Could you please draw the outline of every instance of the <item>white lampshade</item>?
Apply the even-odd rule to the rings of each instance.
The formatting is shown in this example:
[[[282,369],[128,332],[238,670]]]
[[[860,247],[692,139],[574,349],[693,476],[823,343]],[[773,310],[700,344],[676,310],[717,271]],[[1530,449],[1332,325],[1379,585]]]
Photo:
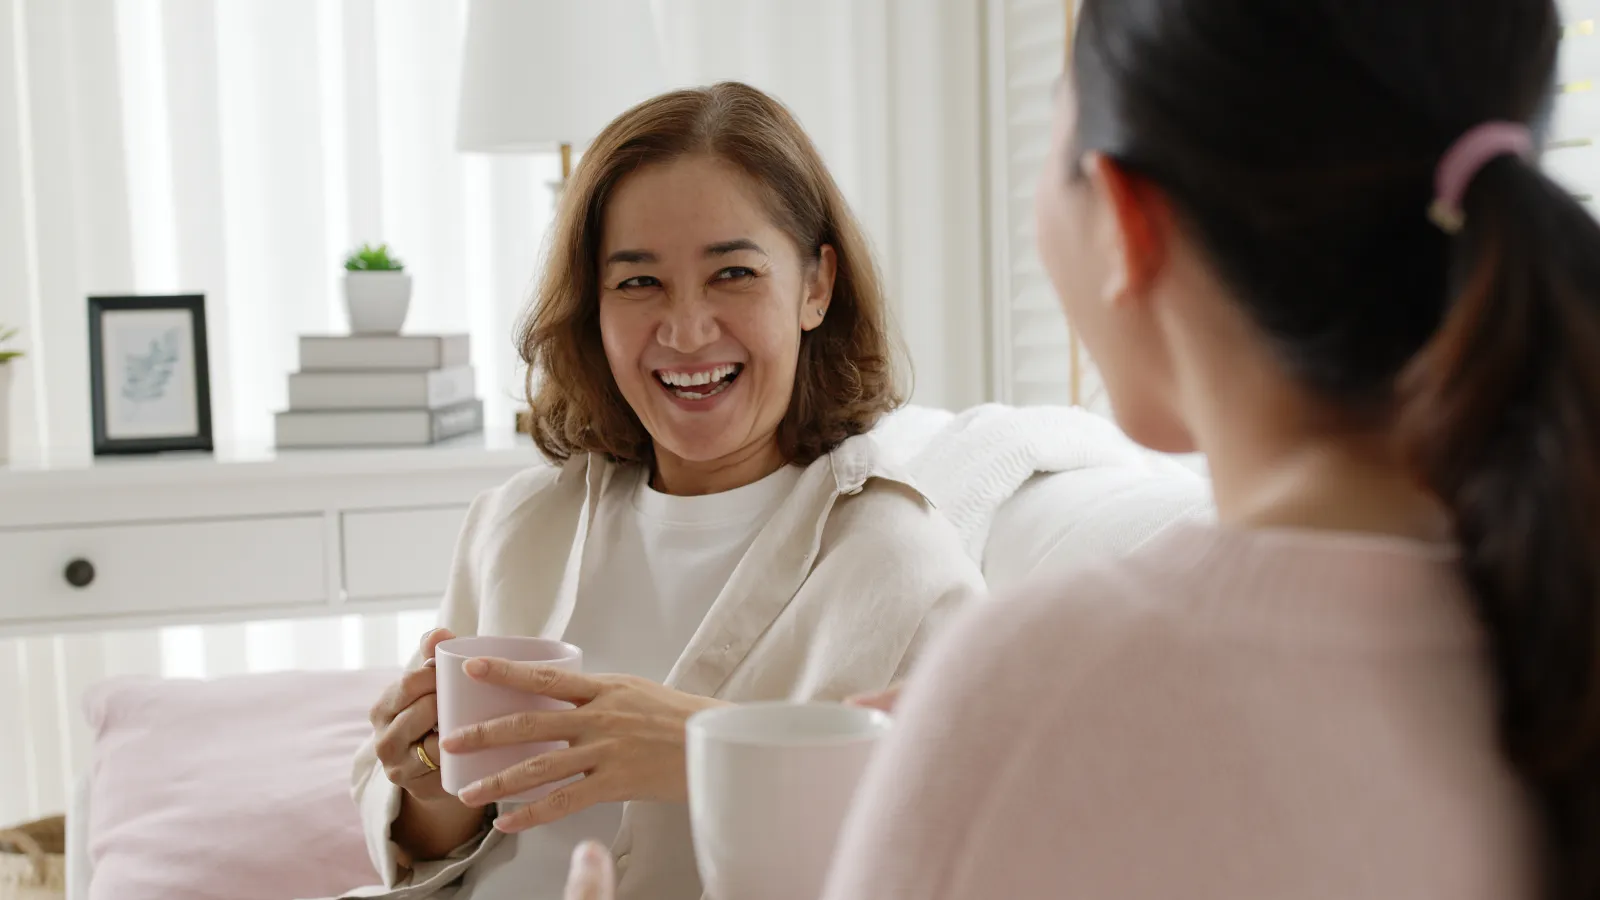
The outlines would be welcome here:
[[[526,152],[552,149],[561,144],[584,145],[623,110],[666,89],[661,52],[650,0],[470,0],[463,56],[457,139],[458,150],[485,152]]]

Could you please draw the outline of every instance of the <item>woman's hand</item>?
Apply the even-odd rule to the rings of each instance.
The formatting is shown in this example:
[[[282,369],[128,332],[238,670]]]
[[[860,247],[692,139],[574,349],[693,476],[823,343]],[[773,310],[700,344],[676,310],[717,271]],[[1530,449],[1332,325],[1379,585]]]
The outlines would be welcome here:
[[[573,855],[563,900],[615,900],[616,891],[615,865],[610,851],[597,842],[587,841],[580,845]]]
[[[856,706],[876,709],[892,713],[897,702],[901,691],[901,684],[894,684],[883,691],[874,693],[857,695],[846,699],[847,704]]]
[[[447,630],[438,628],[424,636],[422,643],[422,665],[407,672],[383,694],[370,711],[370,720],[374,729],[376,754],[389,780],[417,799],[426,802],[437,802],[450,797],[443,789],[437,768],[429,768],[415,749],[419,744],[436,767],[439,758],[436,672],[432,662],[438,644],[455,636]]]
[[[725,704],[721,701],[680,692],[641,678],[613,675],[584,675],[545,665],[478,658],[465,664],[467,674],[476,680],[576,704],[576,709],[525,712],[462,729],[445,737],[442,746],[451,753],[466,753],[493,747],[540,742],[567,742],[570,746],[540,755],[466,788],[459,798],[470,806],[484,806],[509,796],[581,775],[582,779],[563,786],[538,801],[501,816],[493,825],[502,832],[515,833],[554,821],[599,803],[639,800],[683,802],[687,799],[685,751],[687,718],[701,710]]]

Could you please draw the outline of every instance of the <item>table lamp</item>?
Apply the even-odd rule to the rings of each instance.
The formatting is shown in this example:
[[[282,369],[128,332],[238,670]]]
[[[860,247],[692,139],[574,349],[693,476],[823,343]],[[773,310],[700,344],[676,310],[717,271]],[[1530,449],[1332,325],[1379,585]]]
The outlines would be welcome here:
[[[616,115],[666,88],[661,49],[650,0],[469,0],[457,127],[457,149],[464,152],[515,153],[559,151],[563,185],[571,173],[573,148],[587,145]]]

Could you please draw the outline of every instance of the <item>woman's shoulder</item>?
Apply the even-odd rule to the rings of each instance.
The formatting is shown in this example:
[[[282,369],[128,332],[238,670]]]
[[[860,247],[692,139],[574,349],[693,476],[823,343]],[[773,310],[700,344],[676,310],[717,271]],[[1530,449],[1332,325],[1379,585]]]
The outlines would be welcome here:
[[[956,531],[905,471],[895,464],[871,436],[863,435],[851,438],[812,466],[829,468],[837,495],[822,533],[824,546],[847,541],[881,554],[900,555],[904,553],[951,552],[966,558]]]
[[[1461,601],[1460,583],[1448,555],[1417,545],[1379,539],[1308,534],[1234,531],[1208,523],[1174,523],[1126,556],[1038,576],[996,596],[984,610],[969,610],[968,629],[983,632],[997,657],[1027,668],[1050,658],[1065,666],[1107,660],[1121,650],[1137,647],[1140,658],[1207,658],[1220,647],[1373,651],[1472,648],[1477,632]]]
[[[831,583],[852,585],[852,590],[884,595],[942,597],[956,595],[968,598],[979,598],[986,590],[980,566],[966,551],[955,528],[911,486],[902,482],[878,478],[865,484],[858,493],[840,495],[822,528],[812,578],[826,574]]]
[[[585,458],[576,457],[559,464],[543,461],[519,472],[504,482],[479,494],[470,507],[465,532],[480,542],[531,526],[548,527],[563,519],[575,520],[585,495],[585,477],[590,462]],[[571,507],[570,515],[553,517],[552,512],[563,506]]]

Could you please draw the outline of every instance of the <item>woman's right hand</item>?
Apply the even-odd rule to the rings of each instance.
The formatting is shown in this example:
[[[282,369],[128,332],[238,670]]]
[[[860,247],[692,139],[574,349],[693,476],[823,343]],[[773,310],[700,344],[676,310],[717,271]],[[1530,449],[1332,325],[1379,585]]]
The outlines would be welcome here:
[[[852,696],[845,701],[847,705],[877,709],[885,712],[892,713],[898,701],[902,686],[899,682],[882,691]]]
[[[455,799],[444,791],[437,765],[439,759],[438,734],[437,681],[433,658],[438,644],[455,636],[447,629],[437,629],[424,636],[421,647],[422,662],[420,666],[407,672],[386,691],[372,708],[370,716],[375,735],[376,754],[388,779],[417,800],[428,804]],[[416,751],[419,744],[435,767],[430,769]]]

